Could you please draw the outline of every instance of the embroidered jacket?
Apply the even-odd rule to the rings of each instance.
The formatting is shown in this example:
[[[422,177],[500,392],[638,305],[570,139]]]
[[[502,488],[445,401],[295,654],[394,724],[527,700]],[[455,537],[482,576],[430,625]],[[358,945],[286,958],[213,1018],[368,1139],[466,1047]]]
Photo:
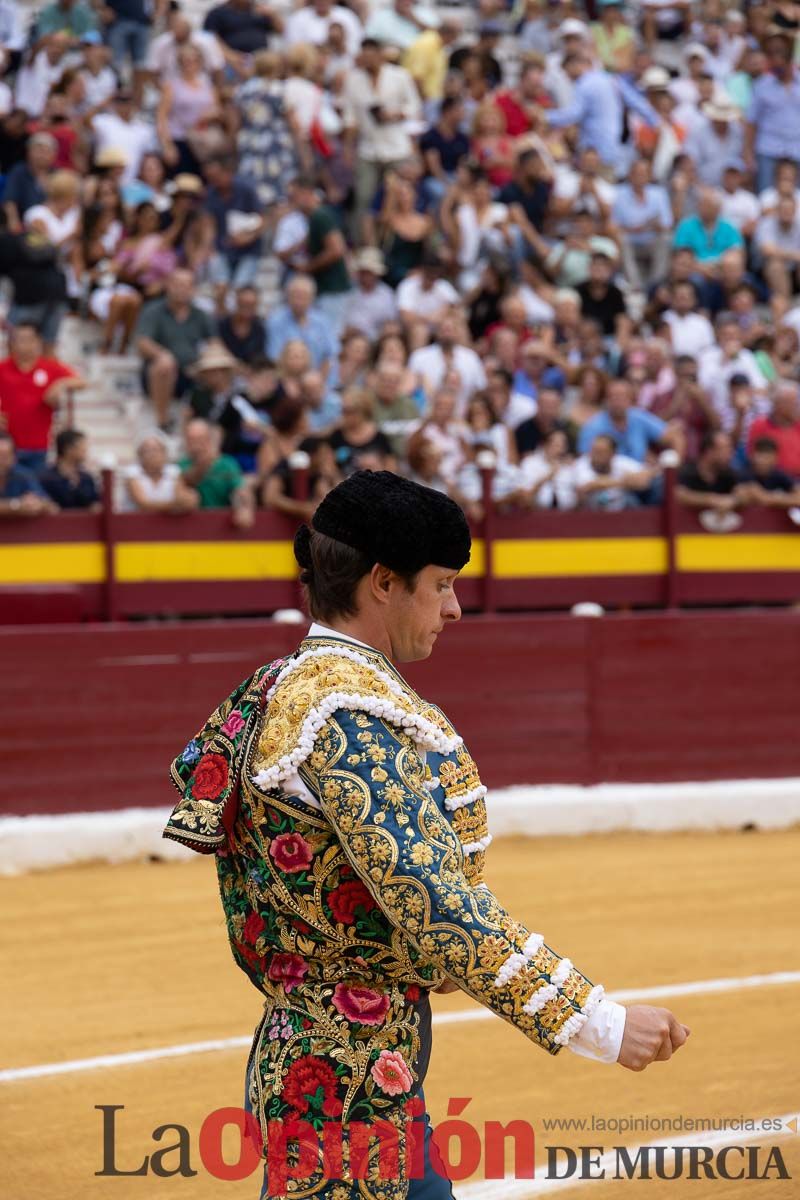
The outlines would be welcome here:
[[[299,1113],[306,1119],[364,1119],[377,1113],[399,1123],[400,1104],[415,1088],[420,1047],[415,1000],[448,978],[553,1055],[584,1025],[604,993],[507,912],[483,882],[484,854],[489,843],[483,787],[468,749],[440,710],[420,699],[381,653],[331,638],[306,638],[294,656],[258,670],[221,705],[171,767],[180,796],[164,834],[215,857],[233,958],[266,997],[265,1020],[256,1039],[251,1099],[262,1120]],[[239,764],[241,771],[236,815],[229,805]]]

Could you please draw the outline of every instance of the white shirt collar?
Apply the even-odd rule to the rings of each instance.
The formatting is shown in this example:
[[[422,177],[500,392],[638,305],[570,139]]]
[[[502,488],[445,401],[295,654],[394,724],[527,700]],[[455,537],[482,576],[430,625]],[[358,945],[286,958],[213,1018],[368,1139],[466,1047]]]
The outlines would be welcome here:
[[[313,622],[308,630],[307,637],[317,637],[321,638],[332,637],[359,645],[374,651],[374,647],[369,646],[368,644],[342,632],[317,622]]]

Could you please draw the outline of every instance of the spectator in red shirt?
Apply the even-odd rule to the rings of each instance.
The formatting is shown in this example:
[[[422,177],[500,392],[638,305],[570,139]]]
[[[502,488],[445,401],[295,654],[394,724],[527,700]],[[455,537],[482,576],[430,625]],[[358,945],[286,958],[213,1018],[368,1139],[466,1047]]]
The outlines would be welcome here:
[[[21,324],[13,329],[10,336],[10,355],[0,361],[0,430],[8,433],[15,443],[18,465],[36,472],[45,465],[54,413],[69,391],[86,387],[85,381],[69,367],[55,359],[43,357],[41,336],[33,325]]]
[[[772,409],[769,415],[755,419],[750,426],[748,441],[748,454],[752,456],[753,447],[760,438],[771,438],[778,447],[777,467],[795,479],[800,478],[800,401],[797,384],[788,380],[782,380],[775,383],[772,393]]]
[[[536,128],[538,123],[539,108],[552,106],[553,102],[544,86],[544,63],[538,57],[533,61],[529,61],[523,70],[516,88],[499,91],[496,95],[495,103],[503,112],[506,122],[506,132],[509,137],[515,138]]]

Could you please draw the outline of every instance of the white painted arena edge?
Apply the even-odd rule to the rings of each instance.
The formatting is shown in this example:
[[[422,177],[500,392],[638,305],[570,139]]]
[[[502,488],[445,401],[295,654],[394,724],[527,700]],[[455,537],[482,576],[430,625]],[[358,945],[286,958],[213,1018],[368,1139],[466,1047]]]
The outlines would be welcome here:
[[[0,1070],[0,1084],[106,1068],[117,1068],[170,1058],[249,1047],[252,1042],[252,1035],[240,1035],[235,1037],[144,1049],[81,1059],[11,1068]],[[800,983],[800,971],[793,971],[750,976],[672,983],[648,988],[620,990],[607,993],[609,998],[621,1002],[648,1001],[692,994],[697,995]],[[467,1009],[434,1014],[433,1027],[495,1018],[495,1013],[485,1008],[476,1006]]]
[[[573,785],[521,785],[490,791],[487,800],[490,829],[494,836],[580,835],[621,831],[666,832],[739,829],[750,824],[759,829],[781,829],[800,823],[800,778],[647,784],[610,783],[589,787]],[[195,856],[178,843],[162,839],[161,831],[171,810],[160,808],[129,808],[118,811],[0,818],[0,876],[102,860],[113,863],[149,858],[186,860]]]

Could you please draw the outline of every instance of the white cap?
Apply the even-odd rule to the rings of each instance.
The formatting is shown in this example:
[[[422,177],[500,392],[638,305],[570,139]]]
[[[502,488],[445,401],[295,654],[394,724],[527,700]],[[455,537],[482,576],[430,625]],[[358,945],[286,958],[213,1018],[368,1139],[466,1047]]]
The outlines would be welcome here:
[[[557,33],[560,40],[569,36],[578,36],[587,41],[589,35],[589,30],[587,25],[581,20],[574,18],[566,18],[559,27]]]
[[[686,48],[684,56],[686,61],[693,57],[700,57],[707,61],[709,55],[709,51],[702,43],[691,43]]]
[[[667,89],[671,82],[671,77],[668,71],[662,67],[655,65],[647,68],[642,75],[640,81],[641,86],[646,90],[658,90]]]

